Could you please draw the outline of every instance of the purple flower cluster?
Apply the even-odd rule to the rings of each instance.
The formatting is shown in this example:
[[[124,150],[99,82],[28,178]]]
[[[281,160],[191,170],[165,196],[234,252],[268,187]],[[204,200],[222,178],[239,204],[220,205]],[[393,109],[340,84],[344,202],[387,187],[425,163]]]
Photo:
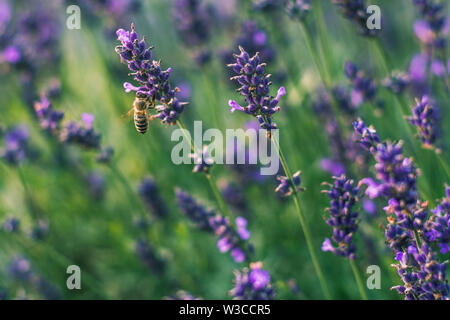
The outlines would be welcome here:
[[[5,146],[0,149],[0,157],[7,163],[11,165],[18,165],[22,163],[25,159],[28,153],[29,149],[28,147],[29,133],[28,127],[23,125],[19,125],[6,132],[4,138]]]
[[[100,149],[100,141],[101,135],[94,130],[93,126],[94,116],[90,114],[83,113],[81,117],[82,121],[82,124],[74,121],[67,123],[62,129],[59,136],[61,141],[64,143],[78,145],[86,149]]]
[[[426,235],[427,239],[431,242],[433,241],[437,242],[439,247],[442,254],[445,254],[450,251],[450,245],[449,247],[450,239],[450,187],[446,185],[445,190],[445,196],[440,202],[434,210],[430,210],[433,214],[428,221],[429,225],[427,229],[428,231]]]
[[[247,258],[245,251],[247,251],[252,247],[246,242],[250,237],[250,233],[247,228],[247,221],[241,217],[237,217],[235,222],[236,230],[231,226],[228,218],[217,214],[213,210],[209,210],[200,204],[189,194],[177,188],[175,192],[180,209],[187,217],[195,223],[198,228],[215,234],[218,238],[217,245],[220,252],[224,253],[230,251],[234,260],[239,263],[245,261]]]
[[[289,0],[286,5],[286,8],[290,16],[293,18],[303,19],[310,11],[311,9],[311,4],[310,0]]]
[[[4,223],[3,224],[3,229],[5,232],[12,233],[18,232],[20,227],[20,220],[14,217],[8,217]]]
[[[353,242],[353,237],[358,228],[358,212],[354,211],[354,207],[358,200],[359,188],[355,186],[353,180],[349,179],[344,174],[339,177],[333,177],[334,181],[334,184],[328,184],[329,190],[324,191],[328,194],[330,201],[330,208],[327,209],[330,213],[330,217],[326,221],[327,224],[333,228],[332,240],[336,243],[336,247],[333,246],[330,239],[326,238],[322,246],[322,251],[329,251],[339,256],[347,257],[350,259],[355,259],[356,246]]]
[[[356,65],[349,61],[345,62],[345,74],[352,82],[351,98],[351,102],[354,108],[356,108],[366,101],[371,101],[374,99],[376,92],[376,88],[374,80],[366,76],[363,71],[358,69]]]
[[[23,257],[20,256],[13,259],[9,264],[8,269],[11,279],[18,281],[33,288],[41,295],[46,299],[51,300],[55,300],[60,298],[60,294],[57,289],[33,269],[30,261]]]
[[[404,294],[406,299],[448,299],[448,286],[445,274],[445,265],[439,262],[432,248],[432,242],[438,242],[439,230],[443,231],[448,230],[448,221],[443,215],[443,221],[436,218],[429,218],[427,207],[427,203],[420,202],[417,186],[417,178],[418,172],[411,159],[403,157],[402,143],[381,142],[375,130],[366,126],[363,121],[359,120],[354,123],[355,131],[360,134],[361,144],[371,152],[377,162],[375,166],[378,182],[370,178],[364,178],[361,182],[367,185],[366,194],[371,198],[382,196],[388,199],[388,204],[384,209],[389,216],[385,235],[389,246],[395,253],[399,264],[395,265],[405,285],[394,287],[399,293]]]
[[[155,250],[146,240],[138,239],[135,244],[135,251],[137,255],[143,264],[147,266],[151,271],[157,274],[161,274],[165,267],[165,261],[160,258],[155,251]]]
[[[370,30],[367,26],[367,22],[369,15],[366,11],[366,7],[363,0],[332,0],[338,6],[342,13],[345,18],[351,21],[358,27],[360,34],[365,36],[372,37],[377,35],[377,29]]]
[[[412,110],[412,116],[408,118],[409,122],[416,127],[421,141],[426,148],[431,148],[435,147],[435,143],[437,138],[439,134],[438,127],[438,121],[439,117],[438,110],[434,105],[434,103],[429,100],[428,96],[423,96],[421,100],[416,99],[416,106]]]
[[[301,182],[301,171],[296,171],[298,172],[294,173],[292,177],[294,186],[293,184],[292,186],[289,179],[287,176],[277,176],[277,180],[279,181],[279,184],[274,191],[284,197],[292,195],[295,192],[304,190],[301,186],[300,188]]]
[[[224,181],[220,181],[220,190],[223,197],[225,201],[238,211],[245,212],[247,209],[247,202],[244,196],[244,190],[239,186],[235,184]]]
[[[209,173],[210,168],[211,168],[214,163],[213,159],[209,156],[208,147],[209,146],[204,145],[200,155],[196,153],[190,154],[190,156],[193,160],[195,165],[193,169],[194,174],[195,173]]]
[[[230,291],[230,295],[236,300],[273,300],[275,297],[275,293],[270,282],[270,275],[268,271],[264,270],[261,262],[250,263],[250,269],[245,267],[240,271],[235,270],[234,288]]]
[[[46,131],[51,133],[55,133],[59,130],[60,124],[64,116],[64,113],[60,111],[54,110],[51,103],[48,98],[44,95],[42,95],[40,101],[35,102],[34,106],[36,114],[40,123],[41,127]]]
[[[425,243],[420,247],[420,252],[414,243],[408,246],[406,251],[397,253],[396,259],[399,263],[393,265],[397,270],[404,284],[391,288],[404,295],[406,300],[449,300],[449,286],[446,277],[446,262],[442,263],[438,262],[436,255],[429,244]]]
[[[388,77],[383,80],[382,85],[391,91],[396,94],[400,94],[404,92],[410,85],[411,81],[411,76],[407,73],[403,72],[393,71],[391,76]]]
[[[207,5],[201,0],[176,0],[173,9],[174,22],[181,39],[187,46],[198,51],[195,56],[195,61],[200,65],[202,65],[210,60],[211,56],[211,51],[205,48],[205,47],[210,37],[211,28],[213,20],[213,10],[211,6]]]
[[[159,193],[159,189],[155,181],[149,177],[145,177],[142,181],[139,187],[139,194],[149,211],[150,211],[156,216],[161,218],[167,215],[167,209],[166,205],[164,201],[161,197]]]
[[[435,3],[431,0],[414,0],[413,2],[419,13],[422,19],[416,21],[414,25],[414,30],[417,36],[424,46],[428,47],[429,49],[434,48],[441,50],[445,50],[447,36],[450,31],[450,20],[446,15],[444,5]]]
[[[127,64],[133,75],[135,80],[141,85],[137,87],[127,82],[123,84],[127,92],[134,91],[139,98],[145,98],[150,105],[150,110],[155,109],[158,113],[152,116],[152,118],[159,118],[161,122],[170,125],[174,125],[180,114],[183,112],[185,103],[180,102],[176,96],[178,88],[172,89],[169,80],[171,68],[164,71],[161,68],[160,62],[152,59],[152,47],[146,48],[146,44],[145,39],[139,40],[133,24],[132,23],[130,32],[120,28],[116,33],[121,44],[116,47],[116,52],[119,54],[122,61]],[[162,105],[155,105],[160,102]]]
[[[236,101],[230,99],[229,104],[231,108],[231,112],[238,110],[256,117],[260,123],[260,127],[269,131],[278,127],[272,120],[272,116],[281,108],[278,104],[281,97],[285,95],[286,91],[283,86],[279,89],[276,97],[270,96],[270,74],[265,75],[265,64],[261,62],[258,52],[252,57],[241,47],[239,47],[240,55],[235,54],[236,63],[229,65],[237,75],[230,79],[237,81],[241,86],[238,90],[245,99],[248,105],[244,107],[240,106]]]
[[[105,190],[105,179],[103,175],[99,172],[89,172],[86,178],[86,183],[87,183],[90,194],[95,200],[99,200],[103,198]]]

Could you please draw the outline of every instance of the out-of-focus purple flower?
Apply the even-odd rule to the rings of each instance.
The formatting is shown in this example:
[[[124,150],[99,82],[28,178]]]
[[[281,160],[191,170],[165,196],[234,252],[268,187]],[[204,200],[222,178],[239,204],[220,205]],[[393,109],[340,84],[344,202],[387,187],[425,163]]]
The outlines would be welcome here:
[[[116,52],[120,57],[122,62],[126,63],[132,72],[131,74],[140,85],[139,88],[126,83],[126,91],[136,91],[136,96],[146,99],[150,105],[150,110],[156,110],[157,113],[151,116],[151,119],[159,118],[163,124],[174,125],[180,114],[183,112],[185,104],[181,102],[177,99],[176,94],[179,90],[178,88],[172,89],[169,80],[171,67],[164,71],[161,68],[160,61],[152,60],[152,47],[146,48],[146,43],[144,39],[139,40],[133,24],[132,23],[130,32],[120,28],[116,33],[121,45],[116,47]],[[160,105],[155,104],[160,103]]]
[[[25,159],[28,152],[28,148],[29,132],[28,128],[24,125],[19,125],[6,132],[4,138],[5,146],[0,149],[0,158],[3,158],[5,162],[11,165],[18,165],[22,163]]]
[[[210,50],[206,48],[209,40],[214,18],[213,7],[201,0],[176,0],[172,9],[175,25],[182,41],[186,44],[186,46],[195,51],[195,61],[200,65],[202,65],[210,60],[211,56]]]
[[[100,141],[101,135],[94,130],[92,124],[94,117],[88,114],[83,114],[82,119],[83,124],[75,122],[70,122],[65,125],[62,129],[60,133],[60,140],[65,143],[70,144],[75,144],[87,149],[98,149],[100,146]]]
[[[19,62],[21,58],[21,54],[19,50],[16,46],[12,45],[10,45],[4,49],[1,54],[1,60],[6,61],[6,62],[14,65],[15,64]]]
[[[414,25],[414,30],[417,36],[424,46],[428,48],[434,48],[440,50],[445,50],[447,40],[446,38],[450,30],[449,27],[450,20],[446,15],[445,7],[441,4],[435,3],[431,0],[414,0],[413,2],[422,18],[417,20]]]
[[[275,297],[275,293],[270,282],[270,276],[268,271],[262,269],[262,265],[261,261],[256,263],[251,263],[250,268],[244,268],[240,271],[235,270],[234,288],[230,291],[230,295],[236,300],[273,300]]]
[[[145,177],[142,181],[139,187],[139,194],[149,211],[156,216],[161,218],[167,215],[167,207],[164,201],[160,196],[159,189],[155,181],[149,177]]]
[[[302,191],[305,189],[301,187],[300,188],[301,182],[301,171],[296,171],[298,172],[294,173],[292,177],[294,185],[292,186],[290,182],[288,177],[284,176],[277,176],[277,180],[279,181],[279,184],[275,190],[275,192],[279,193],[280,195],[284,197],[292,195],[295,189],[295,191]]]
[[[353,22],[358,28],[360,34],[364,36],[373,37],[377,35],[378,31],[377,29],[372,29],[372,30],[367,27],[367,21],[370,15],[366,11],[366,6],[363,0],[332,0],[338,6],[341,11],[342,15],[347,19]]]
[[[433,214],[430,219],[431,226],[428,232],[427,236],[430,242],[436,241],[438,243],[441,253],[445,254],[450,251],[450,245],[449,247],[450,239],[450,187],[446,185],[445,190],[445,196],[441,200],[434,210],[430,210]]]
[[[48,235],[49,231],[49,222],[43,219],[39,219],[33,226],[30,233],[31,238],[39,241],[44,239]]]
[[[193,169],[194,174],[195,173],[208,173],[210,169],[214,163],[213,159],[209,156],[208,148],[205,144],[203,147],[201,155],[200,155],[196,153],[191,154],[190,156],[193,160],[195,165]]]
[[[368,213],[372,215],[375,215],[377,211],[377,208],[375,202],[371,200],[367,199],[363,199],[362,202],[362,206],[364,210]]]
[[[414,55],[411,61],[409,69],[409,74],[412,80],[416,82],[421,83],[425,81],[426,79],[427,67],[428,61],[428,57],[424,54],[418,54]]]
[[[358,212],[354,212],[354,207],[358,200],[359,187],[354,186],[353,180],[349,179],[344,175],[339,176],[341,177],[333,177],[334,181],[334,184],[329,184],[329,190],[323,191],[327,193],[330,198],[330,208],[327,209],[330,213],[330,217],[325,221],[329,226],[333,227],[333,232],[332,239],[335,243],[336,247],[332,245],[330,239],[326,238],[322,246],[322,251],[330,251],[339,256],[347,257],[350,259],[355,259],[356,246],[353,241],[353,237],[358,228],[357,222]]]
[[[328,172],[334,176],[339,176],[344,173],[346,172],[344,165],[343,165],[339,162],[333,160],[329,158],[322,158],[320,161],[320,166],[324,171]]]
[[[250,234],[246,228],[246,220],[240,217],[236,222],[237,231],[232,227],[228,218],[215,213],[214,211],[206,209],[187,193],[179,189],[175,190],[179,207],[186,216],[195,223],[198,228],[215,234],[218,237],[217,246],[220,252],[224,253],[230,251],[231,254],[234,260],[239,263],[244,261],[248,258],[245,252],[249,250],[250,246],[247,241]]]
[[[90,172],[87,177],[87,181],[88,187],[90,193],[94,199],[98,200],[102,199],[105,191],[105,179],[103,175],[101,173],[97,172]]]
[[[421,141],[426,148],[431,148],[436,147],[435,144],[437,138],[439,134],[438,126],[439,116],[438,110],[434,104],[434,103],[429,100],[428,96],[423,96],[421,100],[416,99],[416,106],[412,108],[412,116],[408,118],[409,122],[416,127]]]
[[[8,232],[14,233],[19,231],[20,225],[20,220],[14,217],[8,217],[4,223],[3,224],[3,228],[6,232],[10,233]]]
[[[6,0],[0,0],[0,35],[2,35],[5,29],[11,18],[11,8],[9,2]]]
[[[156,274],[161,274],[164,269],[165,265],[165,261],[160,258],[157,254],[154,249],[146,240],[138,239],[135,244],[135,251],[137,255],[140,259],[143,264],[147,266],[150,270]]]
[[[52,105],[48,98],[44,95],[42,95],[40,101],[35,102],[34,106],[36,114],[39,120],[41,127],[48,132],[55,133],[59,130],[60,124],[64,116],[64,113],[60,111],[54,110]]]
[[[292,18],[302,19],[310,12],[311,8],[311,4],[310,0],[288,0],[287,5],[286,3],[286,8],[289,14]]]
[[[345,64],[345,73],[348,78],[352,81],[351,98],[352,105],[357,108],[366,101],[371,101],[374,99],[376,92],[376,88],[374,80],[366,76],[363,71],[358,69],[356,65],[351,62],[347,61]]]
[[[276,124],[272,120],[272,116],[281,108],[278,104],[281,97],[285,95],[286,91],[283,86],[279,89],[276,97],[270,96],[270,75],[265,75],[265,64],[261,62],[259,55],[255,54],[252,58],[242,47],[239,47],[240,55],[235,54],[236,63],[228,65],[238,75],[230,79],[237,81],[241,86],[238,90],[245,99],[248,106],[242,107],[236,102],[230,99],[229,104],[232,111],[239,110],[256,117],[260,123],[260,127],[269,131],[276,128]]]
[[[247,208],[247,202],[244,196],[242,187],[240,187],[234,184],[228,182],[224,180],[220,180],[219,183],[220,190],[225,201],[229,204],[234,208],[242,212],[245,212]]]
[[[114,153],[114,149],[110,146],[107,147],[102,149],[99,154],[96,158],[96,161],[100,163],[106,164],[110,163],[112,156],[113,158]]]
[[[392,75],[384,79],[382,83],[384,87],[388,88],[390,90],[394,93],[396,94],[400,94],[404,92],[406,88],[410,85],[410,81],[411,81],[409,74],[402,72],[392,72]]]

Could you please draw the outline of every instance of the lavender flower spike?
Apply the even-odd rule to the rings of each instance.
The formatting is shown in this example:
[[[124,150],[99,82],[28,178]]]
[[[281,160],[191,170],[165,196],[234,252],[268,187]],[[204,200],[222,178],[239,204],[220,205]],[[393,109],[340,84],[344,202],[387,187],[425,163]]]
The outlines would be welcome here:
[[[236,300],[272,300],[275,298],[275,294],[271,284],[270,283],[270,276],[268,271],[262,269],[262,262],[250,263],[250,268],[244,268],[240,271],[235,270],[234,288],[230,291],[230,295]]]
[[[136,92],[136,96],[145,98],[150,105],[149,110],[157,112],[151,116],[151,119],[159,118],[163,124],[174,125],[179,116],[184,110],[185,103],[180,102],[175,95],[180,90],[177,88],[172,88],[169,82],[171,67],[166,70],[162,70],[159,60],[152,60],[152,47],[146,47],[145,38],[140,41],[132,23],[130,32],[123,29],[118,29],[116,33],[121,45],[116,47],[116,52],[120,57],[122,62],[126,63],[135,81],[139,82],[139,87],[127,82],[124,85],[126,92]]]
[[[333,177],[334,181],[334,184],[329,184],[329,190],[324,190],[330,198],[330,207],[328,210],[330,213],[330,218],[326,220],[326,223],[333,228],[333,233],[332,240],[337,244],[337,248],[333,246],[330,239],[326,238],[322,246],[322,251],[329,251],[339,256],[343,256],[353,260],[355,257],[356,246],[353,242],[353,236],[358,228],[357,222],[358,212],[353,211],[353,208],[358,200],[358,196],[359,188],[354,186],[354,182],[343,174],[339,177]]]
[[[268,130],[276,128],[276,124],[272,122],[273,115],[280,110],[279,99],[287,93],[284,87],[279,88],[276,98],[270,95],[270,74],[265,74],[265,63],[262,64],[258,52],[252,57],[239,45],[240,55],[234,54],[237,63],[227,65],[238,75],[230,79],[237,81],[241,87],[237,90],[245,99],[247,106],[243,107],[231,99],[229,103],[232,112],[238,110],[257,117],[261,127]]]
[[[412,116],[408,118],[409,122],[416,127],[420,138],[425,148],[431,148],[435,147],[434,144],[438,136],[438,120],[439,116],[437,108],[432,103],[427,96],[423,96],[421,100],[416,99],[416,106],[412,110]]]

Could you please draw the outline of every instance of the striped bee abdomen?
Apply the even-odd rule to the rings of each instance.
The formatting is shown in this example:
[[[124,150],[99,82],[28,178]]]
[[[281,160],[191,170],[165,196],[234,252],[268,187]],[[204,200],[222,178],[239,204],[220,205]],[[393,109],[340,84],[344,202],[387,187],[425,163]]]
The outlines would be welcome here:
[[[148,117],[147,112],[135,112],[134,115],[134,119],[135,127],[138,132],[142,134],[146,133],[148,126]]]

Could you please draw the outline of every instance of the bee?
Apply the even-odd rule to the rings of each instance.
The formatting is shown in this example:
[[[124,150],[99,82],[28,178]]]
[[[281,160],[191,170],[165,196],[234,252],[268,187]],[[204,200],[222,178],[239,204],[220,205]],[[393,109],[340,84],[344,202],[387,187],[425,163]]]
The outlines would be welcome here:
[[[129,114],[134,113],[134,121],[135,127],[138,133],[145,134],[148,128],[149,122],[149,110],[152,105],[146,96],[141,95],[137,95],[133,103],[133,107],[129,112]]]

